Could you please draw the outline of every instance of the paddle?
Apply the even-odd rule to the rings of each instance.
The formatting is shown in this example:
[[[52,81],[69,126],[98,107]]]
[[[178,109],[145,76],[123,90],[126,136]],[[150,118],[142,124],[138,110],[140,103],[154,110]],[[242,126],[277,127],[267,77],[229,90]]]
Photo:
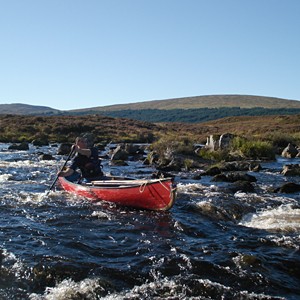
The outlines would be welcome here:
[[[56,183],[58,179],[59,175],[59,174],[65,167],[67,163],[72,155],[74,151],[74,146],[73,148],[72,146],[71,151],[68,156],[64,164],[61,168],[58,174],[53,182],[46,195],[50,194],[49,193],[52,189]]]

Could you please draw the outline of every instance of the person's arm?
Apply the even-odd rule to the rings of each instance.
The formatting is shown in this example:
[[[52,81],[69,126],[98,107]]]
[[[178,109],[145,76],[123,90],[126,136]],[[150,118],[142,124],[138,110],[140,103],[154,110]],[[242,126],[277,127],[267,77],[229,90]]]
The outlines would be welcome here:
[[[81,148],[77,145],[76,144],[72,146],[75,148],[73,148],[75,152],[76,152],[82,155],[89,157],[91,156],[91,150],[87,148],[86,149],[82,148]]]
[[[74,171],[72,168],[68,168],[58,173],[58,176],[62,177],[66,177],[71,175],[75,172]]]

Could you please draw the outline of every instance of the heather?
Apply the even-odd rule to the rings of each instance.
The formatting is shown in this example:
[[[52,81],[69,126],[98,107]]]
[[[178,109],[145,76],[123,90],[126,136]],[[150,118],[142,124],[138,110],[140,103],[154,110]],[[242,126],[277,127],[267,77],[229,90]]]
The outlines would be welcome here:
[[[193,144],[205,144],[207,137],[211,135],[220,135],[226,133],[231,133],[237,137],[231,146],[231,151],[239,153],[241,157],[261,157],[272,158],[275,151],[286,147],[288,143],[299,145],[300,139],[300,115],[288,115],[241,117],[230,117],[208,122],[191,124],[181,123],[153,123],[122,118],[115,118],[97,115],[75,116],[31,116],[9,115],[0,115],[1,130],[0,135],[0,142],[30,142],[38,140],[47,143],[73,142],[76,136],[86,132],[92,133],[95,137],[95,143],[151,143],[158,152],[165,148],[170,148],[178,152],[187,154],[193,152]],[[217,153],[213,154],[222,158],[224,153]]]

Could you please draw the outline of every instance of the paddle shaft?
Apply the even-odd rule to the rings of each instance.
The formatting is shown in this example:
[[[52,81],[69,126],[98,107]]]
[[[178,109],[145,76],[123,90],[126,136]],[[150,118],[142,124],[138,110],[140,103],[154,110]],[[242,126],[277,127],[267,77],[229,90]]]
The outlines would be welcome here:
[[[64,164],[61,168],[59,172],[48,191],[47,194],[47,196],[52,189],[56,183],[58,179],[59,175],[59,174],[65,167],[70,158],[74,151],[74,148],[72,147],[71,151],[68,156]]]

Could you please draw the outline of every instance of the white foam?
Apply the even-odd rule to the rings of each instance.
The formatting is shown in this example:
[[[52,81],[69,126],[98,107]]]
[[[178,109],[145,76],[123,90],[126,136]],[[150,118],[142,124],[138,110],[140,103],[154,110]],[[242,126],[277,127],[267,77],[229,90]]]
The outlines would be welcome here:
[[[0,175],[0,182],[5,182],[13,177],[11,174],[4,174]]]
[[[78,299],[80,295],[81,299],[98,299],[95,291],[99,292],[99,288],[100,288],[98,280],[94,279],[86,279],[79,282],[76,282],[70,279],[66,279],[59,283],[56,287],[51,288],[47,287],[44,295],[39,295],[34,293],[29,296],[29,299],[34,300],[53,300]]]
[[[240,225],[261,229],[275,231],[292,232],[296,232],[300,231],[300,209],[295,208],[291,205],[282,205],[276,208],[264,210],[258,213],[249,214],[244,217],[240,223]]]

